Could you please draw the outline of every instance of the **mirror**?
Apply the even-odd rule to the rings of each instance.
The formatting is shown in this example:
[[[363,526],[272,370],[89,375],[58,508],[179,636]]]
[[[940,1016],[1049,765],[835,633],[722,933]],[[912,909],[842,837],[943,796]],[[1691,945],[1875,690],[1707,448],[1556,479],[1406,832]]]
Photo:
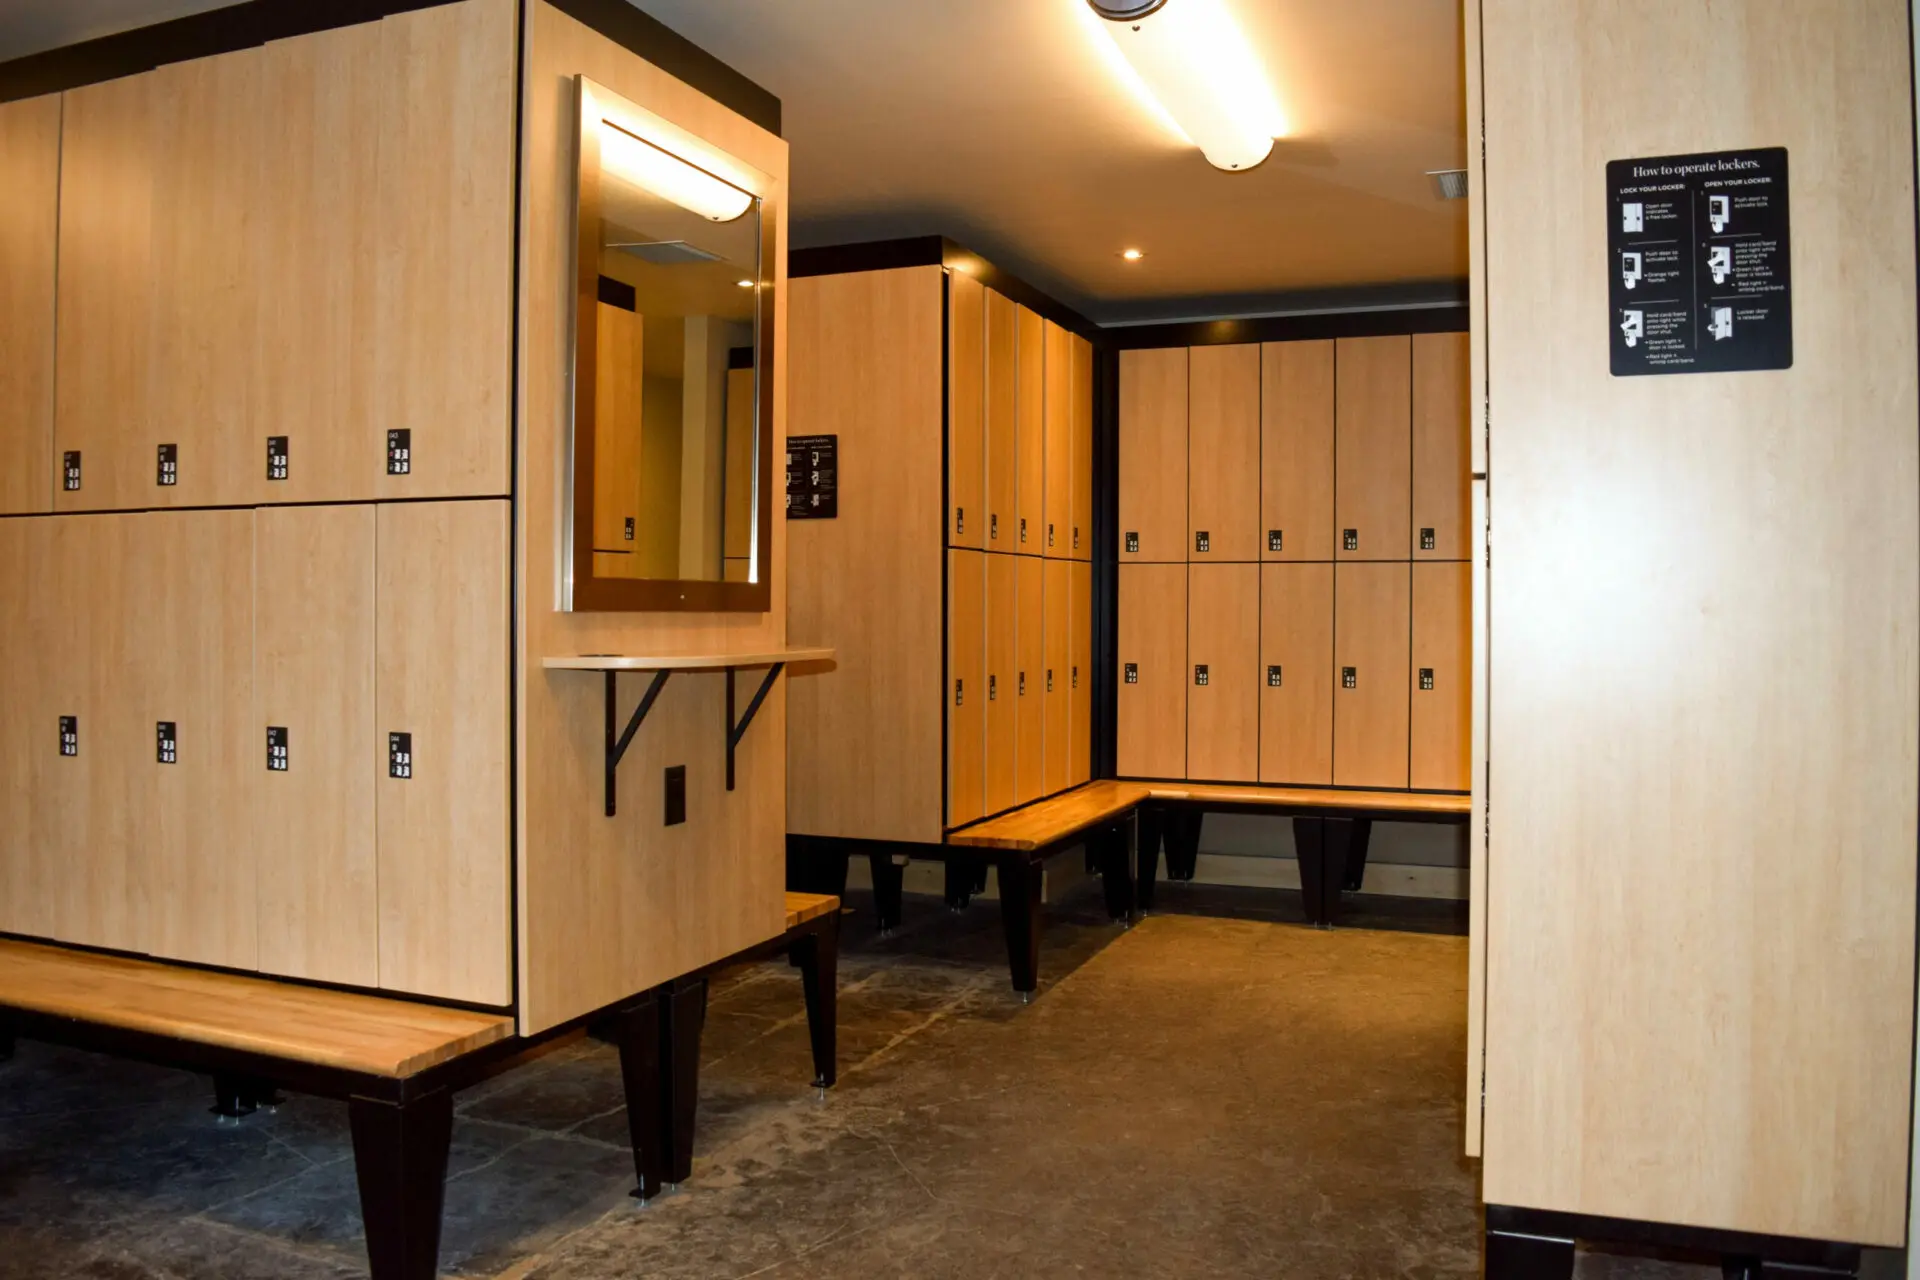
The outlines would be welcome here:
[[[566,607],[576,610],[765,610],[769,607],[771,431],[766,352],[771,328],[772,228],[765,176],[582,77],[580,88],[571,548]]]

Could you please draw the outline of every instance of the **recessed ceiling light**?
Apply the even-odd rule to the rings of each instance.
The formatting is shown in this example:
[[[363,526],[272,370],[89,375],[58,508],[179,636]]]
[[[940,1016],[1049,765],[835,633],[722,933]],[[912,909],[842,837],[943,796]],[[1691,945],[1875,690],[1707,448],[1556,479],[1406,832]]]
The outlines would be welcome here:
[[[1140,260],[1144,255],[1142,251],[1137,248],[1129,248],[1122,251],[1120,255],[1123,259],[1131,262]]]
[[[749,279],[742,279],[737,281],[737,287],[744,288],[750,289],[754,287],[754,282]]]

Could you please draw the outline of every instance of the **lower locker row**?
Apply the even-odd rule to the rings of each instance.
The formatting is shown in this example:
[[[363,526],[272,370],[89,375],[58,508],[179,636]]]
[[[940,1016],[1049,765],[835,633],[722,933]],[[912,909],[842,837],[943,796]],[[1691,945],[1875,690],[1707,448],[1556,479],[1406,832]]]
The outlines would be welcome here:
[[[1470,565],[1463,561],[1120,566],[1116,772],[1125,777],[1463,791],[1469,786],[1470,634]]]
[[[947,826],[954,827],[1070,788],[1089,780],[1091,764],[1091,565],[1084,561],[1045,560],[1032,556],[953,550],[948,551]]]
[[[503,500],[18,518],[0,522],[0,570],[17,623],[0,633],[0,931],[245,970],[499,1005],[511,1002],[509,903],[509,506]]]

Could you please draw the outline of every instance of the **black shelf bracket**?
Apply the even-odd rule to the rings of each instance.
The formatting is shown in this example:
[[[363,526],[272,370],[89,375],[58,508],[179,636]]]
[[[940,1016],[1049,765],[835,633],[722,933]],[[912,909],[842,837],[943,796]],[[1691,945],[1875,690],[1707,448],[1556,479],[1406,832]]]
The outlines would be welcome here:
[[[617,733],[617,672],[611,668],[604,672],[605,680],[605,814],[611,818],[616,812],[616,780],[617,768],[636,733],[660,694],[670,674],[668,670],[658,670],[624,730]]]
[[[735,708],[735,668],[729,667],[726,671],[726,708],[727,730],[726,765],[726,790],[735,790],[735,754],[738,745],[784,667],[785,663],[777,662],[771,665],[759,688],[747,706],[744,716],[736,725],[734,720]]]

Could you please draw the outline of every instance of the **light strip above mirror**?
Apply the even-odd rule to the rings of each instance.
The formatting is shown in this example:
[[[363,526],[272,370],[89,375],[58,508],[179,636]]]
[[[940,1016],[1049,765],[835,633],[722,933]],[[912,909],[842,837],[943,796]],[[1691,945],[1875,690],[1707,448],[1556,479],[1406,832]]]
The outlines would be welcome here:
[[[725,222],[743,215],[753,198],[766,198],[773,184],[768,177],[664,118],[627,101],[582,76],[582,108],[601,124],[597,132],[603,165],[619,177],[712,221]]]

